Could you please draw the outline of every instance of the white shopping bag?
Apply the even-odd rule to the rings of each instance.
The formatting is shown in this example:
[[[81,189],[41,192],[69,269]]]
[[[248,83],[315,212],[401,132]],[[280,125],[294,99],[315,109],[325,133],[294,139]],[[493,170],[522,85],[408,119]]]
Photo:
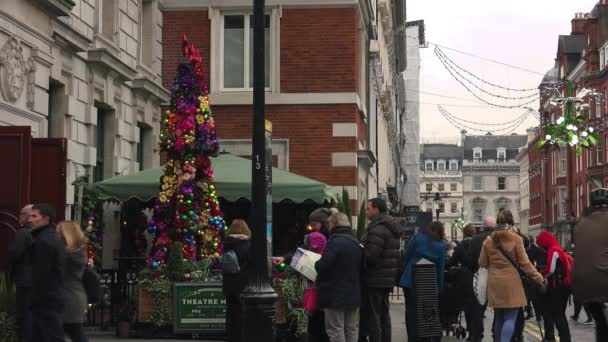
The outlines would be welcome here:
[[[480,267],[478,271],[475,274],[473,280],[473,286],[476,297],[479,304],[484,305],[487,303],[487,290],[488,276],[488,272],[486,268]]]

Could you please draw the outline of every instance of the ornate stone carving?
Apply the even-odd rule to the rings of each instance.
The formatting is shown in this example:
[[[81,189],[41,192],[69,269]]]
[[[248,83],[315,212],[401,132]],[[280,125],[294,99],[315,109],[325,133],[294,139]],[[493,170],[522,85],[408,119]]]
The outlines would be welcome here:
[[[33,107],[33,73],[35,70],[35,64],[31,59],[26,62],[24,58],[21,44],[15,37],[10,37],[0,51],[0,88],[5,99],[10,102],[16,102],[20,97],[27,86],[28,100],[28,107]]]

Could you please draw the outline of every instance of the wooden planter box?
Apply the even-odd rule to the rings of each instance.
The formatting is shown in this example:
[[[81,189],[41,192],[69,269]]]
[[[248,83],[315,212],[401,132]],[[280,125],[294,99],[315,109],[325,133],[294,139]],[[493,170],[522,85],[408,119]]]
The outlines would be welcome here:
[[[151,293],[144,287],[138,287],[138,322],[150,322],[154,307],[153,299]],[[168,309],[168,321],[173,322],[173,291],[169,291],[166,302]]]

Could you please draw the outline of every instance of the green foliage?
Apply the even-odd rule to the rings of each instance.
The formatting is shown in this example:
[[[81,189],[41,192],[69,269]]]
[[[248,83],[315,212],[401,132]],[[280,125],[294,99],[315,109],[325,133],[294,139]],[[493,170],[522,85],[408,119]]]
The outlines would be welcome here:
[[[303,308],[304,288],[302,277],[294,270],[288,267],[285,272],[285,277],[281,279],[279,278],[275,278],[273,284],[276,287],[280,287],[282,292],[282,296],[281,300],[286,304],[287,311],[286,315],[287,323],[296,338],[306,335],[307,331],[307,324],[308,320]]]
[[[14,288],[8,279],[8,275],[4,273],[0,273],[0,342],[17,342],[17,328],[15,320],[16,304],[16,297]]]
[[[365,235],[366,231],[366,204],[367,203],[363,202],[360,207],[357,223],[357,236],[360,240]]]
[[[10,316],[5,312],[0,312],[0,342],[18,342],[17,326],[14,317]]]
[[[189,273],[192,269],[192,264],[187,260],[183,259],[183,250],[184,246],[182,242],[176,241],[170,246],[168,253],[167,261],[167,265],[165,273],[167,278],[171,281],[182,281],[184,275]]]
[[[352,219],[351,215],[352,211],[351,208],[351,204],[348,192],[345,188],[343,188],[342,193],[342,195],[338,195],[335,197],[337,197],[335,202],[332,200],[335,204],[335,207],[341,212],[346,214],[347,215],[351,225],[352,227]]]
[[[152,297],[153,305],[153,310],[151,319],[154,325],[158,327],[164,326],[169,323],[168,304],[169,293],[173,282],[164,277],[160,277],[155,279],[144,279],[140,281],[139,285],[144,287],[148,290]]]
[[[80,224],[93,249],[94,261],[98,266],[101,261],[101,254],[103,238],[103,203],[99,198],[99,193],[91,183],[88,175],[78,177],[72,184],[75,186],[74,199],[74,203],[79,203],[79,193],[78,189],[82,186],[81,219]],[[92,223],[91,226],[92,230],[88,231],[89,221]],[[89,219],[93,217],[93,221]]]

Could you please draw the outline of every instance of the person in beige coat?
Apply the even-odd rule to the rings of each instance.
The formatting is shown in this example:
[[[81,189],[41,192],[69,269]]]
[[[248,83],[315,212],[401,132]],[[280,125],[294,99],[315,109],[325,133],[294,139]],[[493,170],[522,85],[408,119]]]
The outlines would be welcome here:
[[[497,342],[509,342],[514,334],[516,320],[519,309],[527,305],[526,297],[519,272],[500,249],[532,280],[540,285],[543,285],[543,277],[534,267],[529,260],[525,251],[522,238],[513,230],[511,225],[507,224],[510,212],[504,211],[498,215],[498,228],[491,236],[484,241],[479,259],[479,266],[488,269],[488,283],[487,287],[488,305],[494,308],[495,313],[494,332]]]

